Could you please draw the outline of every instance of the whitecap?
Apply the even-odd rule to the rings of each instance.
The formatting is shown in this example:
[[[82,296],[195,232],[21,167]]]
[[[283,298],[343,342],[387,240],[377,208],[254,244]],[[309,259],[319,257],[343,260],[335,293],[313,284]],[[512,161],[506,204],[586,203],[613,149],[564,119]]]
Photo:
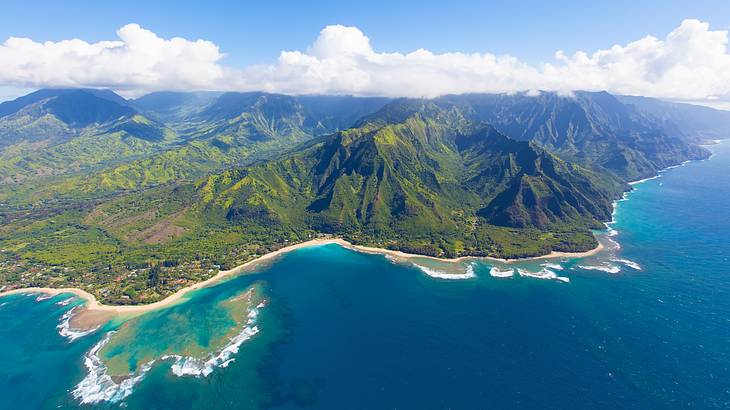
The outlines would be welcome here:
[[[115,332],[111,331],[107,333],[103,340],[93,347],[85,357],[85,365],[89,371],[87,375],[76,387],[72,393],[75,398],[80,400],[82,404],[94,404],[102,401],[117,402],[125,398],[131,394],[135,385],[139,382],[152,367],[157,360],[152,360],[141,366],[139,371],[131,374],[119,383],[115,383],[113,379],[107,373],[107,368],[97,354]],[[212,353],[205,359],[198,359],[176,355],[164,355],[160,360],[176,359],[171,366],[171,371],[178,376],[207,376],[217,367],[222,368],[226,367],[236,359],[232,357],[238,352],[241,345],[260,331],[256,325],[259,309],[266,306],[266,301],[263,301],[249,311],[246,325],[242,331],[231,339],[228,344],[216,353]]]
[[[491,276],[499,278],[505,278],[512,277],[514,274],[514,269],[510,269],[502,270],[496,267],[492,267],[489,272]]]
[[[57,305],[62,306],[67,306],[71,303],[76,299],[75,296],[73,296],[66,299],[60,301],[56,303]]]
[[[75,330],[71,328],[70,323],[75,311],[79,306],[75,306],[63,314],[61,318],[61,322],[57,326],[60,335],[69,339],[69,342],[72,342],[77,339],[92,333],[96,331],[98,327],[82,331],[80,330]]]
[[[225,368],[236,359],[231,356],[238,353],[241,345],[259,332],[259,328],[256,324],[258,319],[259,309],[264,308],[267,302],[263,301],[254,308],[249,311],[246,325],[240,333],[230,339],[229,343],[219,351],[212,353],[207,357],[203,359],[173,355],[166,356],[162,358],[164,360],[174,358],[175,362],[171,365],[172,372],[177,376],[186,376],[205,377],[212,373],[216,367],[221,368]]]
[[[581,269],[588,270],[596,270],[605,272],[613,274],[619,273],[621,271],[620,267],[614,265],[608,264],[603,264],[601,265],[578,265],[577,267]]]
[[[134,386],[140,381],[151,367],[154,361],[150,361],[141,367],[139,372],[134,373],[117,384],[107,373],[107,368],[97,354],[109,341],[111,337],[115,332],[110,332],[85,355],[84,363],[89,372],[85,378],[80,382],[72,392],[73,397],[79,400],[83,404],[93,404],[103,401],[116,402],[125,398],[131,394]]]
[[[543,267],[554,270],[562,270],[564,269],[562,265],[554,263],[547,262],[540,265],[543,266]]]
[[[606,237],[607,241],[612,245],[610,248],[616,250],[621,249],[621,246],[619,242],[615,240],[610,237]]]
[[[626,259],[614,258],[610,260],[616,262],[617,262],[636,270],[642,270],[641,266],[637,263],[633,261]]]
[[[171,367],[172,372],[177,376],[186,376],[205,377],[212,373],[216,367],[225,367],[236,359],[231,357],[238,352],[241,344],[248,340],[260,331],[256,325],[245,327],[242,332],[232,338],[228,345],[216,354],[212,354],[206,359],[199,359],[188,357],[176,356],[168,356],[164,358],[176,358],[175,363]]]
[[[470,279],[476,277],[474,271],[473,264],[469,264],[466,269],[465,273],[448,273],[442,272],[423,266],[417,264],[413,264],[418,268],[427,275],[434,278],[443,279],[457,280]]]
[[[44,293],[40,293],[35,299],[36,302],[39,302],[53,298],[54,295]]]
[[[544,267],[543,269],[537,272],[533,272],[523,269],[518,269],[519,276],[550,280],[558,280],[564,282],[570,282],[570,278],[559,276],[553,271]]]

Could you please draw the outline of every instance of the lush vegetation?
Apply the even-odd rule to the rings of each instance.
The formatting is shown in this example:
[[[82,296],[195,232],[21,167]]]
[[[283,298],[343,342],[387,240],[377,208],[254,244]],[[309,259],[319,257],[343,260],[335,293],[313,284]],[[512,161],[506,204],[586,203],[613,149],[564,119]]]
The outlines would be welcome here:
[[[558,251],[585,251],[597,245],[591,231],[610,218],[613,202],[627,187],[625,180],[650,174],[664,166],[704,155],[702,149],[654,130],[649,119],[624,112],[604,96],[579,96],[574,102],[546,97],[531,102],[508,96],[454,96],[431,100],[360,99],[349,97],[294,97],[257,93],[159,93],[130,103],[111,93],[83,90],[75,93],[55,90],[31,94],[21,101],[0,104],[0,132],[7,136],[0,148],[0,286],[75,286],[85,288],[109,303],[142,303],[157,300],[184,286],[291,243],[324,236],[340,236],[354,243],[443,257],[466,255],[518,258]],[[74,107],[89,111],[76,114]]]

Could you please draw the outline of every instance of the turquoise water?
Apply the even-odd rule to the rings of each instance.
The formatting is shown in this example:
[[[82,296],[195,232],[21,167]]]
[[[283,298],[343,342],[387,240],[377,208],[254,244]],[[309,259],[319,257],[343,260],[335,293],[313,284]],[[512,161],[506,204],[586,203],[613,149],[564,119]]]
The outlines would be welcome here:
[[[213,366],[209,376],[175,375],[176,358],[157,360],[125,394],[81,407],[118,408],[371,408],[576,408],[730,408],[730,176],[730,142],[713,146],[714,158],[666,171],[660,178],[642,183],[616,209],[615,236],[601,238],[610,250],[589,259],[549,261],[562,267],[548,266],[555,275],[542,279],[518,275],[498,279],[489,273],[494,264],[486,261],[470,264],[474,277],[457,280],[435,279],[416,266],[391,262],[383,256],[361,254],[332,245],[291,252],[252,275],[242,276],[194,294],[186,304],[138,318],[139,338],[130,342],[132,352],[165,351],[160,346],[177,346],[182,342],[213,347],[212,339],[241,324],[242,311],[221,309],[222,304],[253,285],[260,286],[260,296],[267,302],[257,309],[256,332],[242,342],[225,367]],[[56,327],[69,306],[56,305],[64,296],[38,302],[31,295],[0,298],[0,361],[0,408],[49,408],[81,406],[74,393],[89,371],[83,360],[114,326],[69,342]],[[542,271],[544,260],[512,266],[533,273]],[[439,265],[420,260],[416,263],[438,271]]]

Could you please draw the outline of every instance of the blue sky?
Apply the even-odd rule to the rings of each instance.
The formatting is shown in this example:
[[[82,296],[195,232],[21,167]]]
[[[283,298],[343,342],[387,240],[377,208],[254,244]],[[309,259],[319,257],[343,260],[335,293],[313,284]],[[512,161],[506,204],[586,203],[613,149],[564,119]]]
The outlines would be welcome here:
[[[542,89],[567,92],[574,89],[606,89],[613,92],[647,95],[676,100],[730,105],[730,61],[725,45],[730,24],[730,6],[727,1],[618,1],[594,3],[583,1],[544,2],[530,1],[399,1],[330,2],[326,1],[211,1],[192,4],[169,1],[0,1],[0,43],[11,37],[30,38],[35,44],[0,44],[0,79],[0,101],[30,89],[51,86],[109,87],[129,96],[161,89],[256,89],[292,93],[342,93],[372,95],[430,96],[448,92],[505,92]],[[85,60],[86,50],[101,41],[123,41],[117,50]],[[187,40],[185,51],[174,51],[175,59],[164,49],[174,49],[173,36]],[[67,43],[43,47],[43,43],[82,39],[69,53]],[[283,62],[280,57],[284,50],[296,52]],[[109,65],[109,54],[126,55]],[[143,44],[159,41],[159,45],[143,51]],[[428,50],[429,55],[408,54],[420,49]],[[616,44],[621,48],[610,53],[602,53]],[[566,53],[559,59],[554,55],[559,49]],[[59,49],[68,59],[59,61]],[[646,44],[630,45],[644,38]],[[126,26],[127,38],[119,33]],[[129,39],[138,39],[134,47]],[[401,79],[409,84],[395,84]],[[350,50],[359,47],[355,56]]]
[[[685,18],[694,18],[709,22],[715,30],[730,28],[730,4],[726,1],[614,1],[597,2],[583,1],[358,1],[212,1],[200,2],[127,0],[116,2],[92,1],[2,1],[0,20],[0,39],[16,36],[29,37],[37,41],[80,38],[90,42],[112,38],[117,29],[127,23],[137,23],[165,38],[176,36],[214,41],[228,55],[226,63],[237,66],[273,61],[281,50],[305,50],[324,26],[332,24],[356,26],[369,36],[374,47],[379,50],[407,52],[423,47],[435,52],[449,51],[507,53],[533,64],[550,59],[555,51],[594,50],[628,42],[650,34],[661,37],[674,28]]]

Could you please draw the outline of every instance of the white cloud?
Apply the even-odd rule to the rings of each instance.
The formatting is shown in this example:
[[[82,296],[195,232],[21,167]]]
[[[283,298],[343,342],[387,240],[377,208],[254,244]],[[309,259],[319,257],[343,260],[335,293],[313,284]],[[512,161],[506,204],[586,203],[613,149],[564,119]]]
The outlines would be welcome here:
[[[712,31],[707,23],[687,19],[663,39],[648,36],[630,43],[592,52],[578,52],[570,55],[558,50],[553,61],[532,66],[512,56],[487,53],[433,53],[422,48],[406,54],[382,52],[373,49],[369,39],[357,28],[337,25],[325,27],[308,50],[282,52],[276,62],[237,69],[221,65],[223,56],[215,44],[202,40],[194,41],[178,38],[166,40],[132,23],[118,30],[118,40],[90,44],[80,40],[38,43],[29,39],[11,38],[0,46],[0,85],[34,87],[57,86],[79,86],[108,87],[133,93],[166,89],[259,90],[297,94],[310,93],[430,97],[448,93],[483,92],[506,92],[547,90],[568,93],[572,90],[607,90],[615,93],[632,94],[706,103],[720,106],[730,103],[730,56],[727,49],[728,31]]]
[[[136,24],[128,24],[116,31],[120,40],[89,43],[78,39],[39,43],[27,38],[11,37],[0,46],[0,85],[31,87],[106,87],[119,90],[139,91],[165,89],[190,89],[206,87],[223,77],[224,69],[217,63],[223,56],[216,45],[208,41],[191,41],[181,38],[163,39]]]

